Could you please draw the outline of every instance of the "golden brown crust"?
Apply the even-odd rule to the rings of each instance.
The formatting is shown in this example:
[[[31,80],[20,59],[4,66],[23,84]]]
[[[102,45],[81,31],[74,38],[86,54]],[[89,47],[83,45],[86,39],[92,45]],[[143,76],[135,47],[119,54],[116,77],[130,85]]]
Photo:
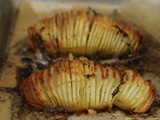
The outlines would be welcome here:
[[[29,104],[33,106],[38,108],[49,107],[53,108],[60,107],[64,109],[80,110],[93,109],[97,109],[112,108],[113,104],[123,109],[139,113],[142,113],[148,110],[154,100],[156,92],[155,93],[155,88],[150,82],[146,81],[141,77],[137,71],[128,69],[121,71],[114,67],[105,67],[98,63],[99,64],[95,63],[91,60],[84,59],[80,60],[64,61],[54,63],[51,67],[33,74],[22,83],[20,87],[22,92],[22,96],[26,101]]]
[[[120,55],[130,52],[132,53],[135,52],[139,51],[142,47],[142,39],[140,35],[129,26],[121,23],[118,21],[110,18],[105,15],[99,14],[94,14],[90,11],[75,11],[77,12],[69,11],[71,12],[57,13],[54,17],[48,18],[46,18],[37,22],[34,26],[29,28],[28,31],[29,38],[29,42],[31,46],[35,51],[39,51],[46,52],[50,55],[54,55],[58,53],[67,54],[72,53],[76,55],[86,55],[84,56],[96,55],[101,57]]]

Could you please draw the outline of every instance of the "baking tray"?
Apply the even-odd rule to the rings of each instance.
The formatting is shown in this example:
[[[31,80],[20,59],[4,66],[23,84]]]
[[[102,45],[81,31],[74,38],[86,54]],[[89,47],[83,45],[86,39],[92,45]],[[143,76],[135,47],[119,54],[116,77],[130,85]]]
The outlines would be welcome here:
[[[146,0],[142,0],[140,1],[136,0],[127,2],[123,0],[120,2],[114,1],[116,2],[107,2],[103,1],[99,2],[95,1],[94,2],[88,1],[89,2],[77,1],[71,1],[73,2],[65,1],[52,1],[50,0],[46,1],[38,0],[22,1],[16,0],[16,3],[12,3],[14,1],[10,1],[13,5],[13,8],[9,7],[11,11],[17,11],[19,12],[14,12],[12,16],[7,18],[9,22],[11,19],[11,34],[9,34],[9,23],[7,28],[5,26],[6,40],[5,45],[0,44],[0,46],[5,46],[2,57],[6,52],[7,58],[3,60],[4,62],[1,73],[0,88],[0,120],[32,120],[39,119],[37,120],[46,119],[74,119],[78,120],[85,119],[83,120],[96,119],[106,120],[111,119],[120,119],[118,120],[127,119],[160,119],[160,103],[159,99],[160,91],[160,43],[160,33],[159,35],[160,27],[160,2],[157,0],[152,1]],[[106,14],[112,17],[117,18],[131,25],[136,29],[144,36],[145,40],[144,45],[146,50],[143,56],[138,63],[129,63],[130,67],[133,67],[137,69],[143,69],[142,76],[147,80],[151,80],[157,89],[157,94],[156,101],[153,105],[149,112],[139,115],[140,114],[127,113],[123,111],[116,108],[111,111],[101,111],[94,115],[88,115],[87,112],[77,113],[71,113],[50,111],[40,111],[33,108],[24,103],[18,93],[16,88],[18,84],[17,81],[17,67],[21,65],[21,58],[26,56],[35,59],[33,52],[27,52],[27,38],[27,28],[32,25],[38,20],[45,17],[54,15],[54,13],[62,11],[67,11],[73,9],[93,9],[104,14]],[[0,42],[2,42],[2,37]]]

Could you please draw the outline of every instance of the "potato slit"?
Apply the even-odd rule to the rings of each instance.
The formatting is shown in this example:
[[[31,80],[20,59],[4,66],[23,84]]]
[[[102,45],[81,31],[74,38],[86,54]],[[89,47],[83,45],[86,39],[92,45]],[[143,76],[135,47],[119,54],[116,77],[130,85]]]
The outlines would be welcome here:
[[[70,105],[71,109],[73,106],[72,101],[73,103],[73,95],[72,91],[73,91],[72,78],[71,69],[70,60],[68,65],[69,69],[69,74],[71,86],[70,96],[71,98]]]

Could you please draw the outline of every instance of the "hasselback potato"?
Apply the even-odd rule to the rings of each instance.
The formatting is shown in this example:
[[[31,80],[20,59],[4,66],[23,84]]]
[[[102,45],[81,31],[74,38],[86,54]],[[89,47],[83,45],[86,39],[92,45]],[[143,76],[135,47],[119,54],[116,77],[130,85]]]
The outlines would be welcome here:
[[[46,52],[51,56],[58,54],[58,53],[63,54],[67,54],[71,53],[75,55],[91,56],[95,55],[100,57],[113,56],[136,52],[140,50],[142,46],[142,37],[130,27],[127,25],[123,24],[116,20],[114,20],[102,14],[98,14],[92,11],[69,11],[71,12],[56,13],[55,16],[48,18],[43,19],[39,21],[33,26],[28,29],[29,39],[30,44],[35,51],[39,51]]]
[[[129,69],[125,70],[121,70],[121,71],[114,67],[104,66],[102,64],[93,62],[92,60],[82,59],[76,60],[67,60],[56,62],[48,68],[38,72],[32,74],[27,78],[24,81],[19,88],[21,89],[23,98],[31,105],[37,108],[59,108],[71,110],[75,110],[98,109],[111,108],[115,105],[123,109],[139,113],[146,112],[144,111],[148,110],[154,99],[155,95],[155,88],[150,82],[146,81],[134,70]]]

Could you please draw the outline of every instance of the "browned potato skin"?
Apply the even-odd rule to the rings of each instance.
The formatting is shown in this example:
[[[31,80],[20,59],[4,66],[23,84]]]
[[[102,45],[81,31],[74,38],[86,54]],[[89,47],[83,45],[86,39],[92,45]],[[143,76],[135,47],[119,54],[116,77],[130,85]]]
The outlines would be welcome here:
[[[67,54],[71,53],[75,55],[84,56],[91,56],[95,55],[101,57],[111,56],[115,56],[125,54],[129,52],[133,53],[139,51],[142,47],[142,39],[139,34],[130,27],[130,26],[123,24],[116,20],[114,20],[110,18],[105,15],[96,13],[97,14],[93,14],[93,12],[89,11],[69,11],[71,12],[57,13],[55,16],[48,18],[43,19],[39,21],[33,26],[28,29],[29,41],[30,44],[33,49],[33,50],[38,51],[46,52],[51,56],[55,55],[59,53],[63,54]]]
[[[65,109],[75,110],[98,109],[112,108],[113,104],[123,109],[137,113],[142,113],[148,110],[153,102],[155,97],[156,91],[155,93],[155,88],[150,82],[146,81],[141,77],[137,71],[133,70],[129,70],[129,69],[121,71],[114,67],[105,67],[99,63],[95,63],[90,60],[73,60],[71,61],[67,60],[65,61],[57,62],[53,64],[50,68],[45,69],[45,70],[34,73],[21,84],[20,88],[22,92],[22,96],[27,103],[37,108],[55,108],[59,107]],[[48,71],[48,79],[44,80],[44,75],[45,71]],[[113,92],[114,93],[119,86],[119,92],[113,96]],[[137,90],[144,94],[133,93]],[[49,85],[45,84],[46,80],[49,80]],[[49,91],[53,94],[48,95]],[[128,88],[127,92],[125,91],[127,86]],[[41,90],[43,85],[44,91]],[[133,99],[128,99],[133,96]],[[133,90],[130,93],[129,90]],[[135,96],[131,95],[135,94]],[[145,91],[147,92],[142,92]]]

